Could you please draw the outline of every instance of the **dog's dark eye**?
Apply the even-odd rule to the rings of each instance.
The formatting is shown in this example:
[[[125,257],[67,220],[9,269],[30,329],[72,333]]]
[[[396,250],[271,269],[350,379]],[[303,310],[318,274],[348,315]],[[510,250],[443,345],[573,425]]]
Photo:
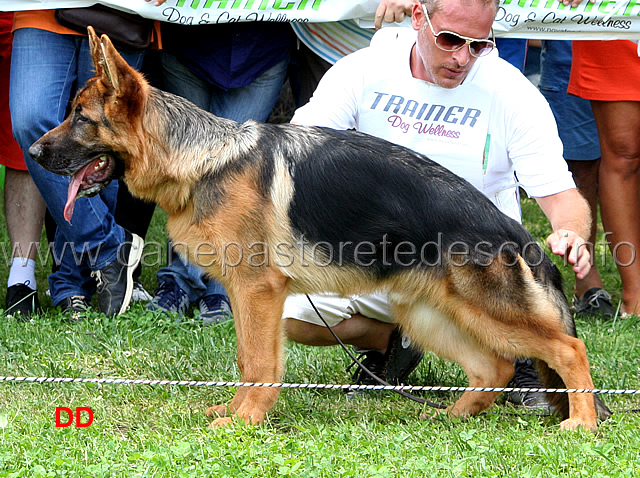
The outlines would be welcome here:
[[[75,110],[74,119],[78,122],[88,122],[90,118],[88,118],[81,113],[81,107],[82,106],[78,105]]]
[[[86,123],[90,122],[90,119],[80,113],[76,113],[74,116],[75,121],[79,123]]]

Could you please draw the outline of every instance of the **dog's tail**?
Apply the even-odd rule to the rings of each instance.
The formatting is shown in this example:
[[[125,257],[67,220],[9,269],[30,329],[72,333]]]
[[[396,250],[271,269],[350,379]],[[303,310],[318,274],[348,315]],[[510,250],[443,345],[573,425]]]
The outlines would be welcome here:
[[[539,253],[545,254],[541,249],[524,258],[528,264],[536,264],[531,269],[537,281],[544,285],[551,300],[559,312],[566,332],[570,336],[577,337],[575,323],[566,297],[563,290],[561,273],[552,261],[546,256],[540,259]],[[566,387],[561,377],[542,360],[537,360],[536,363],[540,379],[545,388],[557,389]],[[569,417],[569,408],[568,395],[564,393],[546,393],[547,400],[550,404],[552,411],[564,419]],[[611,416],[611,412],[599,396],[595,393],[594,398],[597,415],[600,420],[605,420]]]

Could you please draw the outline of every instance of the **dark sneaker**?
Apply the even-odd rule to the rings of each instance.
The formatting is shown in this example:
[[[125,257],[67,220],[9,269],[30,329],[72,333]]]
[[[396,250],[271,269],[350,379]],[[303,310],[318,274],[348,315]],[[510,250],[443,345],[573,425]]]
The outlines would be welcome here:
[[[393,386],[405,383],[408,377],[419,364],[423,356],[423,351],[413,345],[408,337],[402,334],[399,328],[395,328],[390,336],[388,348],[385,354],[374,350],[363,352],[364,358],[361,362],[366,367],[373,373]],[[378,385],[379,383],[365,371],[358,367],[353,376],[354,384],[361,385]]]
[[[411,373],[418,365],[422,359],[423,355],[423,351],[412,343],[408,336],[402,334],[399,328],[395,328],[391,335],[385,361],[385,365],[383,372],[386,381],[393,385],[404,384]]]
[[[37,293],[38,292],[28,287],[28,281],[23,284],[16,284],[8,287],[6,295],[6,305],[5,312],[7,316],[19,316],[26,319],[32,315],[41,311],[41,309]]]
[[[152,311],[158,311],[168,315],[175,314],[182,316],[186,314],[190,305],[188,294],[183,290],[171,276],[163,278],[155,292],[155,294],[151,301],[147,306],[147,310]]]
[[[509,388],[544,388],[539,379],[533,360],[529,359],[518,359],[515,363],[515,372],[514,376],[507,386]],[[506,393],[506,401],[514,405],[514,406],[540,410],[540,409],[549,410],[551,408],[544,392],[537,392],[532,391],[528,392],[510,392]]]
[[[385,362],[385,354],[375,350],[368,350],[360,353],[358,358],[362,364],[374,374],[384,380],[383,373]],[[357,385],[379,385],[380,383],[372,377],[354,362],[347,368],[348,372],[352,367],[356,367],[356,369],[352,376],[353,383]],[[351,394],[360,390],[348,390],[347,392]]]
[[[572,307],[573,312],[581,316],[602,317],[614,317],[616,310],[611,303],[612,297],[606,290],[595,287],[595,288],[588,289],[580,300],[574,295]]]
[[[126,310],[131,301],[134,286],[133,273],[140,261],[144,244],[142,238],[126,231],[125,241],[120,246],[115,260],[100,270],[92,272],[97,282],[98,305],[101,311],[108,316],[113,316],[121,314]]]
[[[228,299],[226,296],[217,294],[212,294],[203,297],[198,303],[199,313],[199,317],[202,321],[204,325],[211,325],[229,320],[233,318],[230,304]]]
[[[138,302],[147,303],[151,301],[153,297],[149,293],[139,281],[134,281],[134,285],[133,288],[131,302]]]
[[[71,319],[76,321],[81,320],[85,317],[90,308],[90,303],[84,296],[72,296],[64,299],[55,306],[60,308],[62,313]]]

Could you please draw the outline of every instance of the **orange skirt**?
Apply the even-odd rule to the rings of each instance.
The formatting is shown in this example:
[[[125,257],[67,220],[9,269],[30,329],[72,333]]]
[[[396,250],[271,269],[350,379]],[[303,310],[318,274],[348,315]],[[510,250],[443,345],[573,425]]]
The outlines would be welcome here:
[[[640,58],[638,54],[638,44],[627,40],[614,40],[610,41],[573,41],[573,58],[568,93],[590,100],[605,101],[640,101]]]

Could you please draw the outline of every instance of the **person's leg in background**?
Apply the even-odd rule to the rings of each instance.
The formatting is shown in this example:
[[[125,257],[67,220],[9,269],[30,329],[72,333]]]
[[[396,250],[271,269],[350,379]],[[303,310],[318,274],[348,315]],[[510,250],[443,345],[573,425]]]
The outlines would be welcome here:
[[[119,180],[119,184],[115,216],[116,222],[125,229],[145,239],[155,211],[155,203],[143,201],[131,195],[124,181]],[[160,88],[162,87],[159,66],[159,50],[150,50],[146,52],[141,69],[147,80],[151,85]],[[134,287],[132,299],[133,302],[149,302],[152,298],[143,285],[140,279],[143,265],[141,262],[133,273],[134,283]]]
[[[45,204],[28,171],[20,170],[6,167],[5,172],[4,198],[6,222],[12,249],[12,260],[7,284],[6,313],[11,314],[18,312],[27,317],[40,309],[36,283],[35,270],[45,211]]]
[[[640,314],[640,261],[637,256],[640,245],[640,101],[592,101],[592,106],[599,133],[602,157],[599,172],[599,191],[602,220],[605,230],[612,233],[607,237],[622,281],[622,313],[633,314]]]
[[[191,303],[197,302],[206,295],[209,287],[213,293],[226,296],[224,289],[216,280],[209,284],[202,270],[181,257],[180,252],[185,253],[179,248],[174,248],[172,243],[168,240],[168,256],[167,265],[158,270],[157,274],[158,286],[148,307],[149,310],[175,314],[182,316],[186,315]],[[209,85],[184,65],[173,55],[163,50],[161,55],[162,77],[163,89],[169,92],[186,98],[201,108],[207,110],[210,102]]]
[[[11,92],[10,97],[14,134],[23,151],[28,150],[29,146],[43,134],[62,122],[66,116],[68,104],[77,85],[82,85],[94,74],[86,37],[58,34],[31,28],[16,30],[14,37],[11,71]],[[25,160],[30,173],[42,195],[57,226],[57,234],[63,235],[54,242],[59,246],[67,246],[65,255],[62,250],[55,251],[61,259],[73,261],[49,277],[52,302],[58,306],[71,297],[89,298],[93,291],[88,289],[84,282],[82,268],[88,268],[102,276],[113,269],[123,267],[116,261],[119,248],[131,235],[115,223],[113,215],[117,193],[117,183],[113,183],[98,196],[91,198],[80,198],[75,205],[76,220],[69,223],[64,219],[63,212],[67,201],[68,179],[46,171],[25,154]],[[101,309],[106,313],[118,312],[126,306],[123,294],[113,292],[122,285],[108,280],[102,280],[107,287],[99,298]],[[95,251],[90,258],[86,256],[81,260],[77,260],[78,255],[87,251]],[[138,54],[131,58],[137,64]],[[107,302],[100,300],[109,297]]]
[[[573,175],[577,188],[589,203],[592,221],[590,235],[588,239],[589,243],[595,245],[598,220],[598,178],[601,152],[597,129],[590,101],[567,94],[572,62],[572,42],[565,40],[546,40],[542,42],[541,59],[541,73],[538,87],[550,105],[558,126],[558,132],[563,144],[563,155]],[[590,273],[583,279],[576,278],[574,292],[573,311],[584,316],[613,316],[615,312],[610,294],[604,289],[598,269],[598,262],[594,256]]]
[[[40,310],[35,273],[38,247],[40,243],[46,205],[26,168],[22,151],[13,137],[9,106],[9,83],[11,63],[13,12],[0,12],[0,161],[5,167],[4,198],[5,216],[11,247],[11,257],[5,302],[5,313],[9,315],[20,314],[25,318]]]
[[[288,73],[289,80],[293,95],[296,109],[306,104],[312,96],[314,91],[324,74],[333,65],[312,51],[303,43],[299,41],[299,47],[294,53]]]
[[[301,294],[292,294],[286,300],[283,313],[285,332],[288,339],[305,345],[322,346],[336,345],[334,334],[345,344],[354,346],[354,350],[360,355],[361,363],[378,377],[394,385],[406,382],[409,376],[422,360],[423,352],[421,348],[413,346],[410,338],[402,333],[393,318],[392,307],[386,294],[377,294],[343,297],[333,294],[319,294],[308,296]],[[378,381],[356,366],[352,378],[355,385],[377,385]],[[359,393],[349,390],[349,397],[357,397]]]

